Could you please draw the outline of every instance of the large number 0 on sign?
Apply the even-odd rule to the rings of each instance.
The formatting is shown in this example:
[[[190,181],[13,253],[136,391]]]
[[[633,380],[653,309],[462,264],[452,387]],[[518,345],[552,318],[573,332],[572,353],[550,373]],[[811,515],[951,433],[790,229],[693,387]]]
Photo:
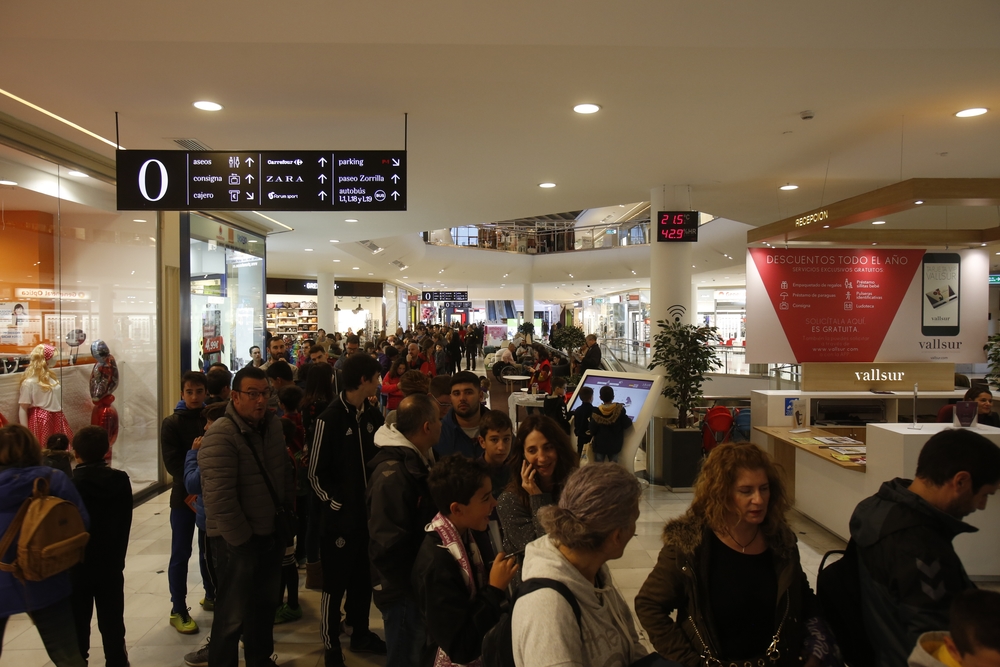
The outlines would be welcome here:
[[[168,176],[166,166],[160,161],[155,159],[151,159],[144,162],[141,166],[138,175],[138,184],[140,192],[145,199],[151,202],[156,202],[163,198],[166,194],[168,187]],[[155,197],[150,197],[147,187],[147,173],[148,169],[151,164],[155,164],[159,168],[160,174],[160,189],[159,194]]]

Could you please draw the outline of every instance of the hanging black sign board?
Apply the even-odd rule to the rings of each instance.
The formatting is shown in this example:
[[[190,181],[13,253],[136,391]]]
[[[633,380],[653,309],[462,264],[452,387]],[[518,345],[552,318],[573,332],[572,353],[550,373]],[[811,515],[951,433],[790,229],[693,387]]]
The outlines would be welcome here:
[[[667,211],[669,212],[658,212],[656,232],[656,241],[661,242],[698,242],[699,213],[695,211]]]
[[[422,291],[422,301],[468,301],[468,291]]]
[[[180,151],[118,150],[116,154],[117,206],[119,210],[290,211],[406,211],[406,151]]]

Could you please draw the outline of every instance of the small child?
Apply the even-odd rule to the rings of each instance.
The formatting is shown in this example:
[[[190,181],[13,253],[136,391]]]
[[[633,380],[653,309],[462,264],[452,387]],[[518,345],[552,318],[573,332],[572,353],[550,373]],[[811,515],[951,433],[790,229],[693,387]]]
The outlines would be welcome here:
[[[184,488],[190,496],[194,496],[192,504],[196,515],[195,519],[199,548],[199,564],[205,590],[205,597],[199,602],[203,609],[210,612],[214,611],[216,577],[212,559],[210,555],[210,543],[207,539],[205,510],[203,504],[200,471],[198,463],[198,454],[202,440],[200,436],[193,441],[191,449],[185,454],[184,473]],[[204,432],[208,430],[214,422],[225,415],[228,402],[217,402],[203,407],[202,414],[206,421]]]
[[[565,377],[556,377],[551,380],[552,393],[544,398],[542,410],[543,414],[555,420],[566,434],[570,436],[572,429],[567,414],[565,398],[565,390],[567,382]]]
[[[480,380],[481,398],[481,404],[485,407],[490,408],[490,396],[489,394],[491,386],[491,380],[486,376],[482,376]]]
[[[430,470],[427,480],[430,495],[440,511],[430,523],[413,567],[411,581],[419,610],[425,620],[427,634],[438,647],[435,665],[464,665],[480,659],[483,637],[500,619],[507,588],[518,568],[515,560],[502,553],[497,555],[488,572],[471,532],[485,530],[496,504],[488,470],[482,462],[470,460],[458,452],[445,457]]]
[[[91,520],[84,560],[71,569],[72,588],[71,601],[78,645],[84,662],[89,658],[91,621],[95,605],[102,639],[105,663],[109,667],[127,667],[129,662],[125,644],[124,601],[124,569],[132,519],[132,489],[129,477],[124,471],[109,468],[104,459],[110,448],[108,433],[100,426],[85,426],[76,433],[73,440],[73,452],[77,463],[72,478]]]
[[[591,414],[590,429],[594,454],[594,462],[610,461],[616,463],[623,447],[625,431],[632,425],[632,419],[627,415],[624,404],[614,402],[615,395],[614,390],[610,385],[605,385],[600,388],[599,396],[603,404]]]
[[[996,632],[1000,625],[1000,592],[970,588],[955,597],[950,610],[949,632],[928,632],[921,635],[907,663],[911,667],[995,667],[1000,664],[1000,633]]]
[[[298,590],[299,578],[296,557],[296,541],[294,535],[286,546],[281,565],[282,576],[281,589],[282,598],[287,589],[287,603],[281,603],[275,612],[274,624],[280,624],[299,620],[304,616],[298,600]],[[301,424],[297,427],[287,414],[281,421],[288,453],[296,467],[296,479],[298,475],[298,465],[296,461],[295,454],[292,450],[297,433],[301,428]],[[296,496],[300,485],[296,484]]]
[[[69,439],[64,433],[56,433],[49,436],[47,440],[45,449],[42,450],[43,464],[61,471],[71,478],[73,477],[71,463],[73,460],[73,454],[68,451],[69,445]]]
[[[584,447],[591,441],[590,426],[590,419],[594,409],[592,404],[594,395],[593,388],[588,386],[583,386],[578,393],[578,397],[580,400],[580,405],[573,410],[574,431],[577,438],[577,443],[578,455],[582,456]]]
[[[508,484],[510,476],[510,470],[506,464],[511,448],[513,437],[513,425],[507,413],[497,410],[489,410],[481,416],[478,441],[483,450],[482,458],[486,464],[492,481],[494,497],[498,497]]]

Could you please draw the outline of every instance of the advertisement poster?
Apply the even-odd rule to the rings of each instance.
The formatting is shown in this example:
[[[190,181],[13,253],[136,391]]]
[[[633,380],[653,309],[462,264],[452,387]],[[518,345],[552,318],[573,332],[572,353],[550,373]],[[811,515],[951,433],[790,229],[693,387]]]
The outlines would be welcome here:
[[[860,362],[930,362],[979,363],[985,361],[983,349],[987,336],[989,256],[981,250],[863,249],[808,248],[800,249],[750,248],[747,257],[747,363]]]
[[[0,346],[32,347],[41,341],[41,315],[29,311],[27,302],[0,302]]]

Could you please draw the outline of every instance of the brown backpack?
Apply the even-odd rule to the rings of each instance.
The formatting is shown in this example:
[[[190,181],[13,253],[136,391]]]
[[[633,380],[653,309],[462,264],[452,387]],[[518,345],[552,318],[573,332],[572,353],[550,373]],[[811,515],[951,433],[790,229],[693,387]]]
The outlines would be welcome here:
[[[66,570],[83,560],[85,548],[90,537],[79,511],[73,503],[49,494],[49,479],[40,476],[33,484],[33,495],[25,500],[0,541],[0,560],[4,557],[17,537],[17,551],[15,559],[9,563],[0,561],[0,570],[11,573],[22,581],[41,581]]]

